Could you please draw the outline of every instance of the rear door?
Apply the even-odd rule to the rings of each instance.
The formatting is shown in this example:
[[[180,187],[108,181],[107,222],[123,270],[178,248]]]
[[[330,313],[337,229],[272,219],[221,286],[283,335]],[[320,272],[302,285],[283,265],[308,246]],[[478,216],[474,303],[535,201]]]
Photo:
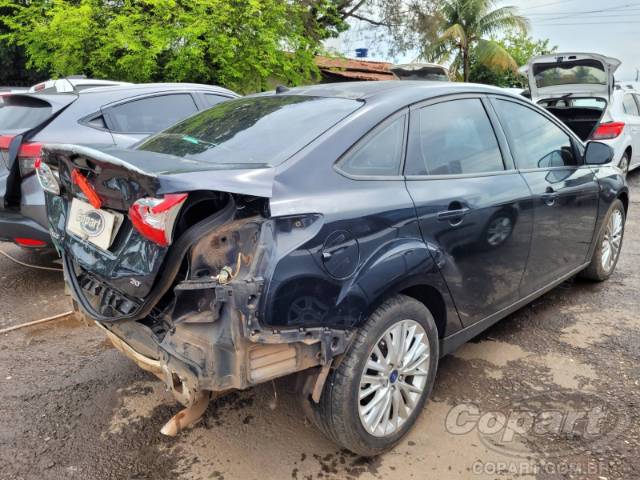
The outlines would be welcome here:
[[[534,58],[520,71],[528,76],[532,102],[536,103],[544,99],[560,98],[567,95],[572,95],[578,97],[595,97],[604,98],[610,103],[615,84],[614,74],[622,62],[617,59],[596,54],[586,53],[560,53]]]
[[[194,98],[188,91],[178,93],[165,93],[131,99],[112,105],[103,108],[104,115],[116,144],[121,147],[127,147],[153,134],[161,131],[196,113],[198,109]]]
[[[592,169],[582,164],[583,148],[561,124],[532,106],[512,99],[493,97],[492,102],[505,131],[516,166],[526,181],[533,194],[535,223],[530,253],[521,289],[523,296],[542,288],[584,264],[593,238],[597,214],[599,187]]]
[[[494,130],[495,117],[484,97],[472,95],[438,100],[412,109],[410,124],[410,140],[406,169],[407,187],[415,205],[423,237],[431,249],[449,288],[463,323],[468,325],[483,319],[516,302],[520,298],[518,289],[526,264],[532,232],[532,211],[530,203],[530,192],[524,180],[513,167],[504,135],[500,130]]]

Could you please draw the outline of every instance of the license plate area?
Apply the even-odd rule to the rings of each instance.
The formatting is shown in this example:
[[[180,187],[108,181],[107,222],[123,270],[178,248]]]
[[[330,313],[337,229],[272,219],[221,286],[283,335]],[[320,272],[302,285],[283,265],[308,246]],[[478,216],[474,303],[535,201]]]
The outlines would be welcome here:
[[[113,242],[123,222],[124,218],[122,214],[95,208],[87,202],[74,198],[72,200],[67,222],[67,232],[103,250],[107,251]]]

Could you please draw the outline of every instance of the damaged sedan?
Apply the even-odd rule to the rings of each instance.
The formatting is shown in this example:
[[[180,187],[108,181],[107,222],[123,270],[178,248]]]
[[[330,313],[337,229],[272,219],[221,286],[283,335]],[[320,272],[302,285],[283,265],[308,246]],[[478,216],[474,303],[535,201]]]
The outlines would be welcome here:
[[[66,280],[80,309],[104,330],[115,346],[142,368],[157,375],[185,408],[164,426],[162,432],[172,436],[199,418],[212,397],[295,373],[299,375],[301,397],[308,415],[332,441],[360,455],[376,455],[394,446],[414,424],[434,385],[438,359],[501,319],[576,274],[601,282],[613,274],[620,251],[629,201],[627,185],[619,169],[610,165],[612,148],[596,142],[585,145],[566,126],[539,107],[497,88],[440,82],[379,82],[324,85],[289,89],[229,101],[195,115],[129,149],[48,144],[35,167],[46,194],[51,235],[63,260]]]

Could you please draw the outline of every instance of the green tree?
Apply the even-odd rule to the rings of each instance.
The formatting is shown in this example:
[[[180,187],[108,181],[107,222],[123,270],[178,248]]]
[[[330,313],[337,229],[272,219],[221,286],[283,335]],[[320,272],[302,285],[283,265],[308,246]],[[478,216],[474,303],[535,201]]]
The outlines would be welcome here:
[[[314,57],[322,40],[342,27],[331,21],[321,22],[322,16],[333,14],[330,0],[314,1],[314,13],[306,4],[284,0],[120,0],[36,0],[22,5],[13,0],[0,0],[0,8],[7,14],[0,16],[0,21],[9,31],[0,38],[25,49],[29,67],[58,76],[82,73],[91,76],[138,82],[159,81],[189,81],[220,84],[241,92],[259,91],[268,87],[273,76],[292,85],[308,81],[315,73]]]
[[[494,37],[492,40],[499,44],[514,60],[519,67],[528,63],[531,58],[538,56],[551,54],[557,51],[557,46],[552,46],[549,39],[544,39],[536,40],[525,33],[514,30],[507,30],[504,35],[499,38]],[[477,61],[477,57],[474,50],[471,54],[470,81],[474,82],[494,85],[504,87],[515,87],[526,88],[528,83],[525,77],[512,69],[489,66],[483,64]]]
[[[517,14],[516,7],[507,6],[494,9],[495,0],[442,0],[435,15],[427,20],[436,22],[437,30],[436,40],[432,43],[425,45],[422,52],[424,57],[438,61],[444,61],[451,60],[452,55],[451,71],[457,73],[462,72],[461,76],[464,81],[469,81],[471,68],[471,54],[475,54],[476,61],[484,65],[506,69],[517,70],[517,63],[509,53],[497,42],[490,37],[506,29],[515,29],[521,32],[528,32],[528,23],[527,19]]]

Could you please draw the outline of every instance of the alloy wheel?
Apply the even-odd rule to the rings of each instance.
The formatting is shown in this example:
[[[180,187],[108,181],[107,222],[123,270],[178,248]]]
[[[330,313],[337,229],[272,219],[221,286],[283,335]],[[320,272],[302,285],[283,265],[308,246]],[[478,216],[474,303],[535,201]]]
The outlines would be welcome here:
[[[621,210],[615,210],[609,218],[606,226],[602,244],[602,255],[601,259],[602,263],[602,267],[606,272],[610,272],[614,266],[618,257],[620,251],[624,226],[623,223],[623,216]]]
[[[367,432],[375,437],[383,437],[396,433],[412,414],[425,390],[431,359],[429,343],[425,329],[415,320],[402,320],[391,326],[376,342],[369,354],[360,379],[358,410],[361,422]]]
[[[501,244],[510,236],[512,229],[512,223],[510,218],[506,216],[494,219],[491,223],[487,231],[487,243],[492,246],[497,246]]]

